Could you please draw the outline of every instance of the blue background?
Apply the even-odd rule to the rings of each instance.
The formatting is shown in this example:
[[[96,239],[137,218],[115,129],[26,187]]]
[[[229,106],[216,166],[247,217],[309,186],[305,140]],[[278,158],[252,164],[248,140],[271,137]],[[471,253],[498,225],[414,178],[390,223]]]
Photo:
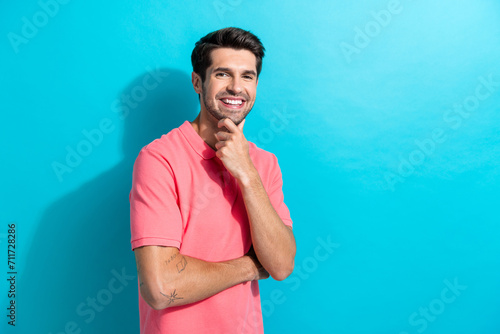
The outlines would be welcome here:
[[[453,333],[500,334],[500,230],[498,212],[500,141],[500,3],[494,0],[344,1],[255,1],[233,0],[209,1],[70,1],[55,7],[50,0],[3,3],[0,15],[2,175],[0,253],[7,253],[7,223],[16,223],[17,317],[15,329],[7,325],[7,263],[2,261],[0,320],[9,333],[138,333],[136,268],[129,242],[128,200],[133,162],[141,146],[196,116],[200,108],[190,83],[190,54],[195,42],[206,33],[230,25],[250,30],[260,37],[267,50],[260,79],[257,102],[245,126],[246,137],[277,155],[283,172],[285,200],[291,211],[298,247],[295,273],[284,282],[263,281],[261,287],[266,333]],[[53,166],[67,165],[68,151],[79,149],[86,154],[58,175]],[[152,72],[158,79],[156,88],[146,91],[142,80],[151,80]],[[94,144],[90,145],[83,132],[95,133]],[[128,105],[123,100],[134,92],[136,100]],[[103,122],[108,133],[95,134]],[[122,281],[112,279],[123,274]]]

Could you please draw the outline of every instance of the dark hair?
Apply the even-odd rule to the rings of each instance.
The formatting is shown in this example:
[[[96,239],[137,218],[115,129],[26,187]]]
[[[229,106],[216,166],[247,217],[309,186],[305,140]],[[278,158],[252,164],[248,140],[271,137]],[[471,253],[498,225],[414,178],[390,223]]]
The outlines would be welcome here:
[[[207,68],[211,65],[211,52],[216,49],[225,47],[239,50],[244,49],[253,53],[256,58],[257,77],[260,73],[262,68],[262,59],[264,56],[265,49],[259,38],[250,32],[239,28],[229,27],[212,32],[203,37],[196,43],[191,56],[191,60],[194,72],[201,76],[202,82],[205,80],[206,72]]]

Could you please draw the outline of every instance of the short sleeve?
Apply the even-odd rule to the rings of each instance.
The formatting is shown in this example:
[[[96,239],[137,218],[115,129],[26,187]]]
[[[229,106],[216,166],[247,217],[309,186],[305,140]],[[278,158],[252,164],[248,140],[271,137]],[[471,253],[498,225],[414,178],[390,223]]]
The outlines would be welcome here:
[[[276,156],[272,154],[273,158],[273,161],[270,180],[270,184],[268,194],[269,199],[275,210],[285,225],[292,227],[293,225],[288,207],[284,204],[284,195],[282,189],[283,183],[282,179],[282,175]]]
[[[159,153],[145,147],[140,152],[135,162],[133,171],[132,184],[132,188],[129,196],[130,204],[131,244],[132,250],[138,247],[151,245],[164,246],[168,246],[180,248],[182,240],[182,221],[178,203],[178,198],[176,190],[174,174],[171,167],[166,159]]]

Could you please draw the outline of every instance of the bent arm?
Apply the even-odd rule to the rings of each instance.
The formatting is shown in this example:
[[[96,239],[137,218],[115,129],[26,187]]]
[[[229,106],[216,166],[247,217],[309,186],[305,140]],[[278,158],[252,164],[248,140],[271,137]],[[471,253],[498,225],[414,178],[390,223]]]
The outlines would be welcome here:
[[[285,225],[275,210],[271,203],[257,171],[255,170],[246,177],[241,178],[239,182],[250,223],[251,236],[253,247],[259,261],[274,279],[279,280],[283,280],[293,272],[296,249],[295,239],[291,227]]]
[[[151,246],[145,246],[134,249],[139,277],[141,296],[152,308],[158,310],[173,306],[178,306],[193,303],[207,298],[235,285],[248,281],[266,278],[268,275],[256,259],[246,255],[237,259],[221,262],[208,262],[181,254],[177,248],[173,247]]]
[[[223,163],[226,168],[237,181],[241,190],[250,224],[251,237],[254,250],[259,261],[274,279],[282,280],[289,276],[293,270],[296,250],[295,239],[291,228],[285,225],[273,206],[256,168],[249,154],[249,145],[243,133],[245,119],[236,126],[230,118],[223,118],[218,123],[219,128],[224,128],[228,131],[220,131],[215,134],[217,141],[215,145],[216,155]],[[276,191],[281,192],[281,173],[274,157],[275,167],[271,166],[274,172],[274,178],[269,190],[271,194],[277,194]],[[275,202],[277,198],[273,197]]]

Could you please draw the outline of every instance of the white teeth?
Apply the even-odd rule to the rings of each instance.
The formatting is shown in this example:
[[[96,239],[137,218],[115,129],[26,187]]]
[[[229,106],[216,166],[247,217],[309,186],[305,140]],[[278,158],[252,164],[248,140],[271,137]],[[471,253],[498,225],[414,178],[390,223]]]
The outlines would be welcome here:
[[[223,102],[229,104],[236,105],[240,105],[244,102],[241,100],[236,100],[224,99]]]

